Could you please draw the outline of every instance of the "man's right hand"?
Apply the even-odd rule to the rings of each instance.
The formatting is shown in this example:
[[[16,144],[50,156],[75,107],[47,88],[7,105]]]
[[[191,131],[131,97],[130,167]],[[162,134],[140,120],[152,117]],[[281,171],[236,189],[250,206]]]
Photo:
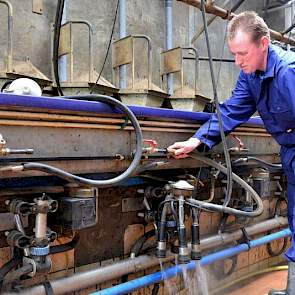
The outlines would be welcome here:
[[[179,159],[188,157],[188,153],[189,153],[199,146],[201,143],[201,141],[197,138],[192,137],[186,141],[180,142],[176,142],[172,145],[167,148],[167,150],[174,158]]]

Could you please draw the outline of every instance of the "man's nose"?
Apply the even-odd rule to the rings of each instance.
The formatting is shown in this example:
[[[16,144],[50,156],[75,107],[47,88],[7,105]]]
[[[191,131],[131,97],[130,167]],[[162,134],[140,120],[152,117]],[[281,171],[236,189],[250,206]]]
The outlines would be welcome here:
[[[241,66],[242,65],[242,61],[241,56],[240,58],[237,54],[235,57],[235,63],[237,66]]]

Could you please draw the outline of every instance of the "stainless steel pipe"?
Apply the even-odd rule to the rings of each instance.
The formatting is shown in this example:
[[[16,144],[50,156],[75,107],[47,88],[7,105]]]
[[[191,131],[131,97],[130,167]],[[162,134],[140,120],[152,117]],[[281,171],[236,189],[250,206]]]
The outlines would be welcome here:
[[[143,255],[132,259],[123,260],[114,264],[92,270],[74,274],[75,275],[54,280],[50,282],[55,295],[64,294],[92,286],[118,278],[124,275],[137,272],[155,266],[159,264],[159,259],[153,256]],[[217,246],[235,241],[243,237],[243,233],[240,229],[231,233],[224,233],[201,240],[201,249],[205,250],[211,249]],[[289,225],[286,217],[277,217],[272,219],[256,224],[244,228],[249,235],[254,235],[263,233]],[[39,285],[23,291],[21,294],[26,295],[47,295],[43,285]],[[170,254],[167,258],[160,260],[165,262],[175,260],[175,255]],[[16,293],[4,293],[7,295]]]

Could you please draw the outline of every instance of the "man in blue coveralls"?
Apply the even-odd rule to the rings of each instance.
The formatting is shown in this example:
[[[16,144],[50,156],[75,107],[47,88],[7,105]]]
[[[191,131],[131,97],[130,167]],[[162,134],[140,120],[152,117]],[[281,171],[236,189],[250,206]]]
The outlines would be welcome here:
[[[269,291],[271,295],[290,294],[295,295],[295,241],[294,237],[295,219],[294,213],[295,207],[295,85],[295,53],[289,52],[270,44],[270,36],[269,29],[262,18],[254,12],[247,11],[235,16],[228,24],[228,42],[229,48],[235,58],[235,63],[242,69],[231,97],[220,106],[223,126],[225,133],[228,134],[238,126],[245,122],[258,110],[267,130],[281,146],[281,160],[288,182],[288,219],[290,228],[292,232],[292,245],[285,254],[289,265],[287,288],[283,291]],[[168,148],[175,158],[185,158],[193,150],[203,143],[210,148],[219,143],[221,139],[217,116],[213,114],[210,120],[197,131],[194,136],[183,142],[176,142]]]

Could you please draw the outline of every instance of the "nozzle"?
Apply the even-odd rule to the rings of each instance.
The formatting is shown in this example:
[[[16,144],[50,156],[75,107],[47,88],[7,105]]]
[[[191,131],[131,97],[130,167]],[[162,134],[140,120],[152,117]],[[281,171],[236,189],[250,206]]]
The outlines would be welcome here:
[[[0,150],[0,154],[3,156],[14,154],[33,154],[34,152],[34,150],[32,149],[13,149],[7,148],[3,148]]]

